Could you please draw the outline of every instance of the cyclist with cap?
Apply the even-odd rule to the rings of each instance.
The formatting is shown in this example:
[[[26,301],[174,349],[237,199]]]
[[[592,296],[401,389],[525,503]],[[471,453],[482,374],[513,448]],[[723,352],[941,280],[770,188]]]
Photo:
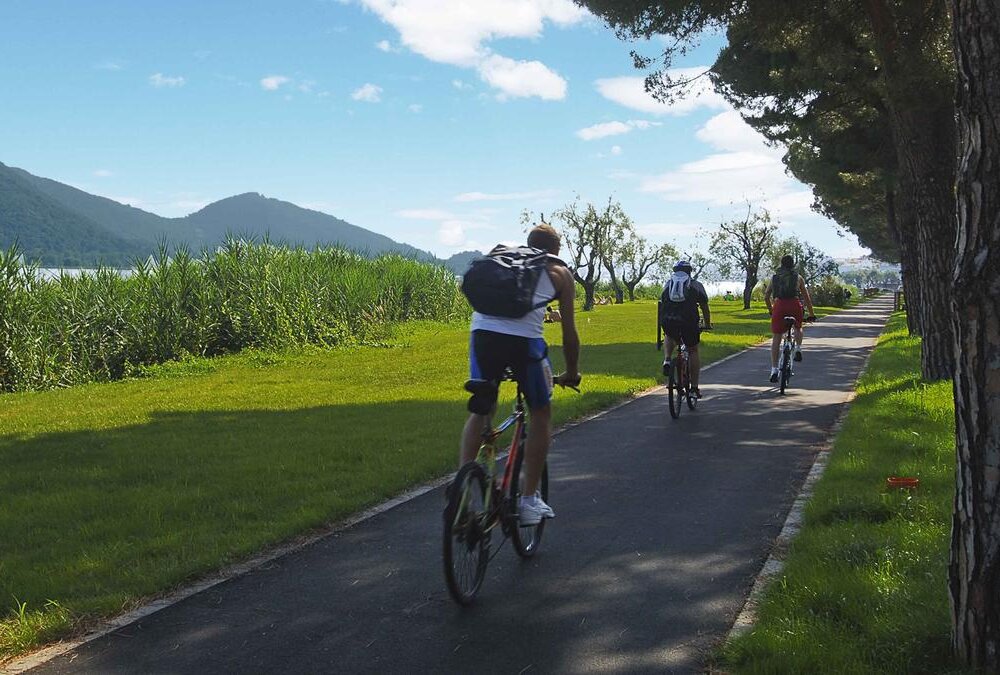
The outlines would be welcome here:
[[[673,274],[667,281],[661,294],[659,322],[666,336],[665,358],[663,364],[663,375],[668,375],[672,366],[671,359],[678,342],[682,340],[688,349],[691,381],[695,397],[701,398],[699,386],[700,361],[699,348],[700,339],[699,308],[702,314],[705,329],[711,329],[712,325],[707,293],[703,285],[692,277],[692,265],[686,260],[680,260],[673,266]]]

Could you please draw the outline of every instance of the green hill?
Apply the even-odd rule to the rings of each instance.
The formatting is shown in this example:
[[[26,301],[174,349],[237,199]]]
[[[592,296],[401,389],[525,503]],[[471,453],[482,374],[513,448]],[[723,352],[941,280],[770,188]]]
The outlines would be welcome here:
[[[228,234],[253,237],[267,236],[273,241],[310,246],[318,244],[337,244],[368,255],[394,253],[440,263],[432,254],[329,215],[255,193],[246,193],[221,200],[183,218],[166,218],[89,193],[0,163],[0,246],[8,246],[17,241],[29,259],[38,260],[45,266],[91,266],[99,262],[115,265],[126,265],[135,258],[149,256],[163,240],[171,247],[185,245],[195,252],[221,243]]]

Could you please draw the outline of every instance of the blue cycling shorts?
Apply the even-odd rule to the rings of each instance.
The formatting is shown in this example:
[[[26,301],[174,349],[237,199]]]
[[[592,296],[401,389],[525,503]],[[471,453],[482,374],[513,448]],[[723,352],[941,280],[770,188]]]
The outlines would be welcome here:
[[[551,365],[547,356],[547,345],[543,338],[529,338],[483,330],[476,330],[471,333],[469,357],[470,367],[470,378],[499,381],[506,368],[510,368],[524,395],[529,409],[542,408],[550,402],[553,388]],[[488,414],[496,403],[496,392],[488,399],[478,395],[472,397],[469,402],[469,411],[480,414]]]

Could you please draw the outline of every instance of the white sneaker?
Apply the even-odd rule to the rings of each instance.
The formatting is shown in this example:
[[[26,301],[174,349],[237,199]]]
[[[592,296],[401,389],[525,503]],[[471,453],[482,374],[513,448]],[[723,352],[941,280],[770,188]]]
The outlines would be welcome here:
[[[537,493],[530,497],[521,496],[519,499],[518,509],[519,513],[519,522],[521,526],[533,526],[539,524],[541,520],[555,517],[554,511],[546,504]]]
[[[779,371],[778,368],[772,368],[771,371],[770,375],[769,380],[773,383],[777,382],[778,378]]]

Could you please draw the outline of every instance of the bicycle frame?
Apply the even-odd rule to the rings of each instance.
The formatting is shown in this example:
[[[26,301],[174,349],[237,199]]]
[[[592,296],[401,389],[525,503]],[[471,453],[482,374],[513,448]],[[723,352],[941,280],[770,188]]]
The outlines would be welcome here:
[[[526,417],[525,413],[523,395],[518,385],[514,409],[509,416],[495,427],[488,426],[484,429],[480,446],[475,461],[484,467],[491,488],[487,493],[484,508],[489,514],[489,524],[486,530],[494,528],[499,519],[502,496],[508,493],[517,454],[520,450],[520,441]],[[497,456],[495,442],[511,426],[515,427],[502,478],[498,485],[496,478],[497,474]]]

